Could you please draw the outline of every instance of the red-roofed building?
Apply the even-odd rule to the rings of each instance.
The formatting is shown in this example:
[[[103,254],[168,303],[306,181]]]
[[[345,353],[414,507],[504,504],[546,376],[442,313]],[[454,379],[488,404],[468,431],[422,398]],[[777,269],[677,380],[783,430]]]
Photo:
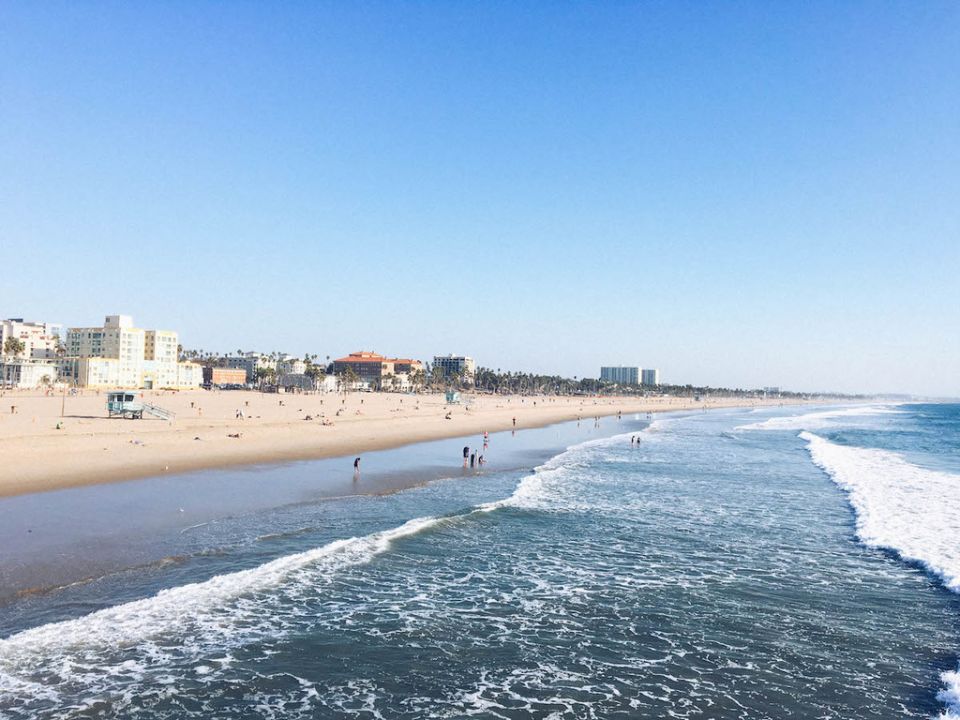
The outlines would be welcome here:
[[[333,361],[333,374],[341,376],[351,369],[360,381],[381,387],[385,385],[384,378],[395,378],[398,385],[402,388],[409,387],[409,374],[422,369],[422,363],[416,360],[404,358],[388,358],[371,351],[358,351]]]

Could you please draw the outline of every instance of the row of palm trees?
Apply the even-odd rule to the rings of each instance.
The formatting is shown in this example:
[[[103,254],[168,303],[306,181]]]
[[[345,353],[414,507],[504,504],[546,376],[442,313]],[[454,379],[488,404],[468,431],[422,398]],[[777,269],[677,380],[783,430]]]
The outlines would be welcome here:
[[[620,395],[624,396],[667,395],[678,397],[705,397],[716,395],[750,398],[762,395],[763,390],[753,389],[684,385],[661,385],[656,387],[615,383],[593,378],[569,377],[478,367],[472,375],[464,368],[454,372],[426,362],[423,367],[408,374],[406,383],[391,373],[367,383],[374,390],[394,391],[405,389],[416,392],[475,391],[497,394],[564,395]],[[329,354],[322,359],[318,354],[307,354],[302,357],[306,365],[305,373],[319,383],[332,371]],[[288,356],[278,351],[263,355],[271,365],[256,369],[256,378],[261,385],[274,383],[277,379],[276,363]],[[226,357],[219,353],[200,350],[186,350],[180,347],[181,359],[217,364]],[[353,368],[349,367],[337,374],[343,389],[356,388],[361,379]],[[806,398],[807,394],[781,391],[780,396],[786,398]],[[244,351],[237,349],[237,356],[243,355]]]

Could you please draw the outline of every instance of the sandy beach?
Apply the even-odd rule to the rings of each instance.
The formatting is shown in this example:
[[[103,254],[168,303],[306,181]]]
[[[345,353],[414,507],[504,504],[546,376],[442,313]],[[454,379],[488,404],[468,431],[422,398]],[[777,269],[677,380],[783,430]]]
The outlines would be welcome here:
[[[357,454],[422,441],[512,428],[535,427],[568,420],[629,413],[787,403],[781,400],[745,401],[740,398],[711,398],[704,402],[673,398],[463,396],[461,403],[448,405],[443,395],[378,393],[295,395],[264,394],[252,391],[194,391],[184,392],[142,391],[142,399],[176,413],[172,422],[148,416],[141,420],[107,418],[105,394],[88,391],[65,397],[33,392],[6,391],[0,398],[0,497],[238,464],[267,463]]]

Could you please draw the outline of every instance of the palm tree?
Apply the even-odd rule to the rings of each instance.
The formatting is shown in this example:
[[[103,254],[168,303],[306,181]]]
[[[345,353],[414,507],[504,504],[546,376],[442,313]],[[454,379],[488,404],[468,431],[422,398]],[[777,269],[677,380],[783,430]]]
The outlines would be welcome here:
[[[274,380],[276,376],[276,369],[269,367],[257,367],[254,372],[254,377],[262,391],[262,389],[264,384],[268,381]]]
[[[11,336],[6,339],[3,346],[3,350],[4,354],[12,356],[15,358],[24,352],[26,347],[24,342],[17,338]]]
[[[344,394],[358,382],[359,376],[352,366],[347,365],[340,373],[340,381],[344,391]]]

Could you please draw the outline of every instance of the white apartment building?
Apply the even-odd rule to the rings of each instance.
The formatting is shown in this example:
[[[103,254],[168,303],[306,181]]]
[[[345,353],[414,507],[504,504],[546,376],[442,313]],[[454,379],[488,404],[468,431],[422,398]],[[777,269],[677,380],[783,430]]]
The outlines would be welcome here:
[[[26,322],[21,318],[13,318],[0,321],[0,354],[5,354],[3,348],[10,337],[20,340],[24,345],[24,351],[17,357],[28,359],[51,359],[55,357],[62,325],[42,322]]]
[[[288,355],[278,361],[276,368],[278,375],[289,375],[287,374],[301,375],[306,372],[306,364],[304,360]]]
[[[49,386],[56,382],[58,375],[58,365],[53,361],[39,358],[29,359],[11,358],[0,358],[0,387],[11,388],[31,389],[45,385]]]
[[[441,370],[445,376],[457,376],[462,373],[466,380],[472,380],[475,375],[476,365],[472,357],[465,356],[446,355],[448,356],[434,356],[433,361],[433,367]]]
[[[175,387],[182,389],[195,388],[199,387],[203,382],[203,368],[200,364],[191,362],[176,362],[177,374],[177,382]]]
[[[121,315],[107,316],[103,327],[68,328],[66,339],[66,357],[79,359],[98,358],[116,361],[112,363],[93,363],[91,367],[93,374],[79,374],[73,378],[80,386],[103,386],[139,388],[143,386],[143,365],[145,357],[145,331],[134,327],[131,316]]]
[[[131,316],[121,315],[107,316],[102,327],[69,328],[66,335],[66,357],[60,362],[61,378],[82,387],[169,388],[184,388],[199,387],[202,381],[202,367],[196,363],[178,363],[178,334],[172,331],[146,330],[134,327]],[[179,365],[187,365],[192,367],[182,369]]]

